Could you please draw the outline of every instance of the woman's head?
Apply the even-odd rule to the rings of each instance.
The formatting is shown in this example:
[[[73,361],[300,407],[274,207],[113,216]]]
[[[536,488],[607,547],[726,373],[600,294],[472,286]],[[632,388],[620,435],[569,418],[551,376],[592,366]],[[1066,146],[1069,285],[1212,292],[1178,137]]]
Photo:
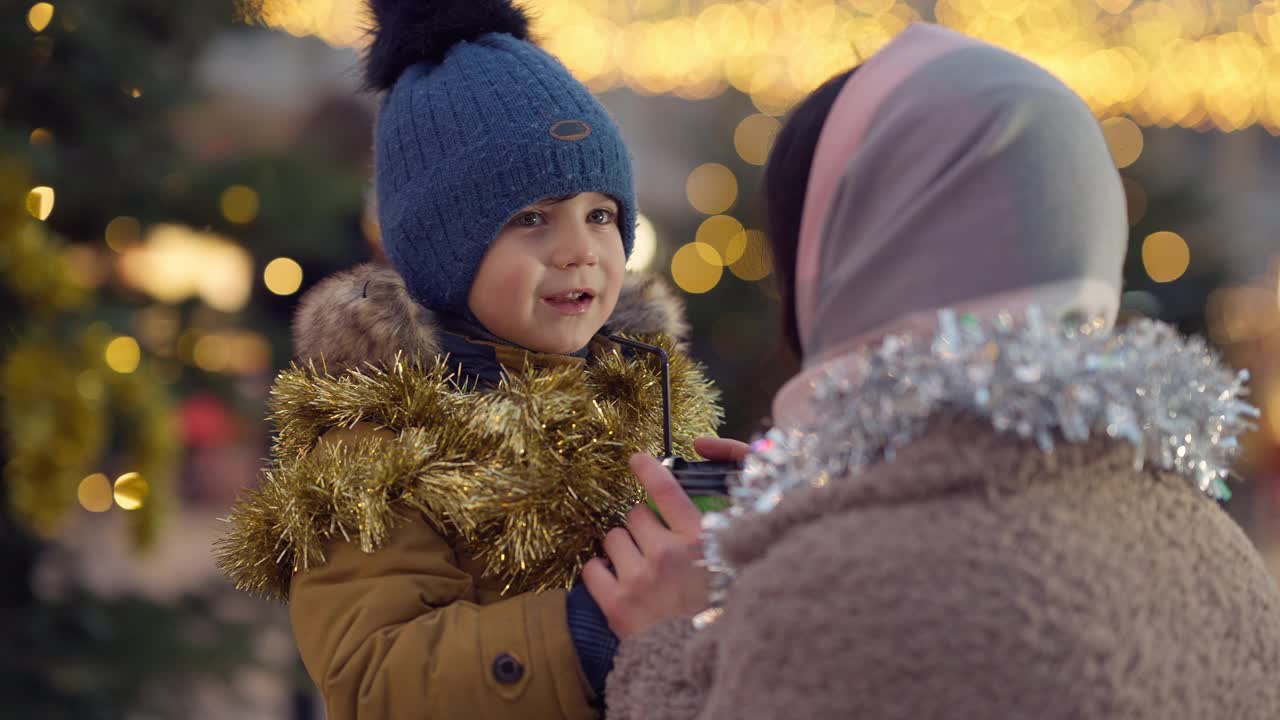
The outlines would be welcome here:
[[[808,180],[815,150],[823,127],[832,107],[853,70],[849,70],[830,79],[797,105],[776,137],[768,158],[764,180],[764,194],[768,237],[771,245],[774,273],[783,301],[783,335],[788,347],[799,357],[801,350],[794,308],[794,278],[796,255]]]
[[[853,73],[833,79],[802,103],[779,135],[767,169],[764,186],[775,257],[796,342],[807,367],[902,319],[946,307],[984,306],[992,301],[1012,310],[1035,302],[1054,315],[1072,311],[1114,314],[1127,235],[1123,190],[1097,123],[1083,102],[1055,78],[1026,60],[935,26],[916,24]]]

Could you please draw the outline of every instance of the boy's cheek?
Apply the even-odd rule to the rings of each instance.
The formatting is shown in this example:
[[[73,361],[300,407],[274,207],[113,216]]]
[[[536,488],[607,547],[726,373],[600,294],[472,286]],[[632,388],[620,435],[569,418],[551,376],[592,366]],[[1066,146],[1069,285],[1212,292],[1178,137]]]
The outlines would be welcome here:
[[[608,281],[610,284],[609,290],[612,300],[616,302],[617,299],[620,295],[622,287],[624,283],[626,274],[625,263],[625,257],[622,262],[614,266],[608,274]]]
[[[598,298],[603,301],[599,310],[603,316],[605,323],[611,317],[616,307],[620,295],[621,283],[619,282],[610,287],[607,297]]]
[[[527,273],[517,267],[509,270],[505,273],[502,279],[503,285],[499,290],[516,291],[523,288],[527,283]]]
[[[502,286],[496,289],[505,299],[512,299],[514,293],[522,292],[533,288],[535,284],[536,274],[535,270],[526,263],[511,263],[503,269],[499,276]]]

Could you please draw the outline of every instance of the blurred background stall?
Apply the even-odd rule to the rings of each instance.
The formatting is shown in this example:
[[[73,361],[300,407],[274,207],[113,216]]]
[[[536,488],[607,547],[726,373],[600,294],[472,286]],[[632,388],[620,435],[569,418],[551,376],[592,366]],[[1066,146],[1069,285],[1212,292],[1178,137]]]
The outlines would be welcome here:
[[[290,361],[289,321],[298,296],[322,277],[380,253],[369,189],[375,98],[360,93],[361,0],[59,0],[11,3],[0,20],[0,300],[6,308],[0,340],[3,506],[0,510],[0,644],[0,716],[51,718],[318,718],[322,714],[296,660],[284,610],[233,592],[214,568],[209,548],[236,493],[253,482],[269,441],[263,405],[273,374]],[[530,0],[537,34],[615,113],[633,149],[643,218],[631,266],[664,275],[683,291],[695,328],[694,350],[726,392],[729,436],[747,437],[765,425],[772,391],[794,368],[777,341],[778,308],[757,197],[762,165],[787,109],[828,77],[862,61],[914,20],[933,20],[1016,51],[1044,65],[1081,94],[1098,115],[1124,179],[1132,228],[1123,314],[1160,318],[1209,337],[1234,365],[1250,368],[1263,418],[1249,442],[1229,509],[1280,573],[1280,203],[1280,1],[1224,0]]]

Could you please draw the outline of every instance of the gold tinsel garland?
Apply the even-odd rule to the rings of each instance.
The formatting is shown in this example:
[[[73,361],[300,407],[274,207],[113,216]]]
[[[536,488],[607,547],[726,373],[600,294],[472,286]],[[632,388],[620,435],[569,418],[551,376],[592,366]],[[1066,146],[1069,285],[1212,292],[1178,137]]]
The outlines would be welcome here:
[[[660,452],[662,437],[661,379],[657,362],[649,357],[629,358],[611,351],[584,367],[527,370],[509,375],[493,390],[475,391],[458,385],[443,359],[425,367],[401,360],[384,369],[352,370],[337,376],[297,365],[279,375],[271,395],[271,417],[278,431],[271,462],[257,487],[232,509],[230,533],[217,545],[218,562],[241,590],[286,600],[292,573],[324,564],[323,546],[332,539],[357,540],[364,551],[373,552],[385,542],[392,525],[420,512],[443,533],[468,547],[484,564],[486,573],[521,591],[570,586],[608,528],[623,524],[626,512],[646,496],[627,468],[632,452]],[[721,418],[718,395],[697,364],[664,339],[655,339],[670,352],[673,434],[679,455],[693,457],[691,439],[715,432]],[[368,423],[395,433],[394,439],[365,438],[348,444],[316,442],[330,429]]]
[[[6,287],[31,314],[46,317],[63,311],[73,311],[82,306],[90,299],[88,291],[74,283],[66,271],[65,263],[59,254],[57,244],[39,224],[29,218],[19,217],[7,218],[4,227],[0,227],[0,274]],[[0,176],[0,192],[5,192],[4,180]],[[4,208],[5,213],[15,213],[14,207]]]
[[[35,332],[21,339],[0,361],[0,393],[3,397],[3,424],[7,437],[5,477],[11,507],[17,517],[43,535],[55,534],[66,513],[76,508],[79,482],[101,462],[113,434],[122,450],[120,466],[140,473],[147,480],[148,493],[142,506],[128,513],[134,537],[143,546],[153,540],[158,522],[171,504],[174,470],[179,444],[173,411],[163,391],[139,372],[123,375],[109,370],[101,360],[103,341],[88,333],[81,346],[64,347]]]
[[[15,316],[28,322],[0,357],[0,396],[4,402],[0,418],[6,435],[4,481],[9,506],[15,517],[45,536],[54,533],[67,513],[77,508],[78,483],[101,464],[110,444],[123,448],[122,462],[145,477],[150,490],[146,502],[129,516],[138,544],[148,543],[173,491],[173,472],[178,450],[176,420],[166,392],[143,372],[119,374],[106,367],[103,349],[110,338],[105,328],[88,325],[84,313],[91,308],[96,296],[72,282],[60,253],[59,241],[27,215],[22,203],[26,185],[18,172],[0,161],[0,287],[17,305]]]
[[[26,338],[6,354],[0,374],[0,387],[4,400],[3,423],[7,440],[5,476],[10,506],[15,515],[39,533],[49,535],[53,533],[68,510],[76,507],[78,483],[92,464],[101,454],[106,442],[107,428],[104,403],[98,398],[86,397],[80,393],[81,358],[51,342]]]

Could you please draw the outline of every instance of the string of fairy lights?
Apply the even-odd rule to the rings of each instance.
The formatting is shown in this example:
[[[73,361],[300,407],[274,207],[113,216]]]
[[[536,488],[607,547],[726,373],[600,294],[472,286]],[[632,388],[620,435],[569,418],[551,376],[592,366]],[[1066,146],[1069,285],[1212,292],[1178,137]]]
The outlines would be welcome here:
[[[530,0],[525,3],[536,18],[535,31],[546,46],[595,91],[626,87],[645,93],[670,93],[693,99],[712,98],[731,87],[749,95],[762,113],[777,116],[829,77],[875,52],[909,23],[926,17],[1029,57],[1049,69],[1080,93],[1100,116],[1127,115],[1139,124],[1234,130],[1258,124],[1280,134],[1280,3],[1275,0],[943,0],[913,3],[888,0]],[[315,35],[334,45],[352,47],[365,42],[361,0],[266,0],[254,18],[296,35]]]

